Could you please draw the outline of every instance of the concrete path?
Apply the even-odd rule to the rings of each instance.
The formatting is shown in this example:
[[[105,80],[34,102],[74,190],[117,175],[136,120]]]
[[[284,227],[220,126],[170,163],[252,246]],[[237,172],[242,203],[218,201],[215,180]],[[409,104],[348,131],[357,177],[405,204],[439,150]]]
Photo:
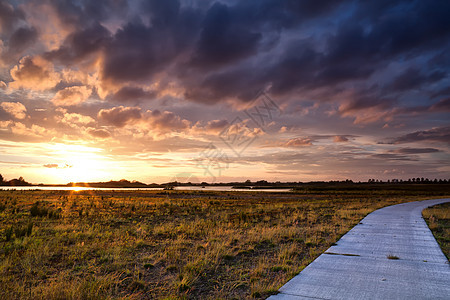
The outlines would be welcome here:
[[[280,288],[280,294],[267,298],[271,300],[330,299],[384,299],[450,299],[450,267],[448,262],[421,215],[422,210],[430,206],[450,201],[450,199],[435,199],[401,204],[383,208],[371,213],[339,240],[336,246],[332,246],[309,265],[298,275]],[[388,259],[388,256],[395,256],[400,259]]]

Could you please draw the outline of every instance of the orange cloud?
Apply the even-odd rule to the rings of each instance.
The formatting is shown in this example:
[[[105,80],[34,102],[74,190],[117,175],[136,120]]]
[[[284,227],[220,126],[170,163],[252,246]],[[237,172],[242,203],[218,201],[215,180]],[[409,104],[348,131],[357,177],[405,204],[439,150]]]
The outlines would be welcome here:
[[[153,130],[157,129],[160,132],[164,132],[189,128],[190,122],[173,113],[174,112],[165,111],[161,112],[158,110],[150,111],[149,109],[146,113],[146,118],[145,122],[150,126],[149,130]]]
[[[102,139],[111,137],[111,133],[108,131],[104,129],[88,128],[87,131],[87,133],[94,137],[98,138],[102,138]]]
[[[28,57],[21,58],[19,65],[13,67],[10,72],[11,76],[14,81],[8,84],[9,86],[16,89],[21,88],[40,91],[50,89],[56,86],[60,81],[60,75],[54,71],[53,64],[38,56],[34,57]]]
[[[52,164],[44,164],[43,167],[48,168],[57,168],[59,169],[72,168],[72,166],[67,164],[62,165],[60,166],[61,165],[54,163],[50,163]]]
[[[335,136],[333,140],[335,142],[347,142],[348,140],[349,139],[344,136]]]
[[[129,122],[134,120],[141,119],[142,117],[141,109],[138,107],[129,107],[119,106],[109,109],[101,109],[98,114],[99,119],[100,119],[111,125],[113,125],[117,127],[121,127],[125,126]]]
[[[32,127],[28,127],[24,124],[20,122],[14,122],[10,128],[11,128],[11,132],[16,135],[20,135],[32,137],[43,137],[47,135],[53,135],[54,130],[49,130],[45,128],[34,124],[30,126]]]
[[[285,144],[285,146],[290,147],[295,147],[308,146],[312,146],[312,140],[309,138],[295,138],[288,140]]]
[[[67,87],[62,90],[58,91],[51,101],[58,106],[71,106],[79,104],[84,102],[88,99],[92,92],[92,90],[85,86],[73,86],[71,87]]]
[[[26,116],[26,108],[22,103],[18,102],[2,102],[0,105],[5,111],[13,116],[18,119],[24,119]]]
[[[78,126],[93,125],[95,122],[95,120],[89,116],[87,116],[75,113],[67,113],[65,112],[63,116],[58,118],[58,121],[67,125],[72,126],[70,127]]]

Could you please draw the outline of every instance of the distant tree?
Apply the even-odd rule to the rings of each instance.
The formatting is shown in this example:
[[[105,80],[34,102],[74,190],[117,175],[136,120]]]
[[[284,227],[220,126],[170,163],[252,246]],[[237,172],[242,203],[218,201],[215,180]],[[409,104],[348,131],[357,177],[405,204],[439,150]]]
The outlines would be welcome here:
[[[4,179],[2,175],[0,173],[0,183],[4,182]]]

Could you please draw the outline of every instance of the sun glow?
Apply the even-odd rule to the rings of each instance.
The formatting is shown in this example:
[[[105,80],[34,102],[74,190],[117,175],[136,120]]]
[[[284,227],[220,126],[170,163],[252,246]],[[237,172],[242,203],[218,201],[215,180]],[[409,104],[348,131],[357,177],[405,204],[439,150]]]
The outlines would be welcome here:
[[[56,178],[61,182],[81,182],[103,180],[106,178],[111,178],[111,170],[114,168],[113,163],[107,156],[103,155],[103,149],[76,145],[55,144],[51,146],[52,154],[58,161],[58,166],[47,170],[52,177]]]

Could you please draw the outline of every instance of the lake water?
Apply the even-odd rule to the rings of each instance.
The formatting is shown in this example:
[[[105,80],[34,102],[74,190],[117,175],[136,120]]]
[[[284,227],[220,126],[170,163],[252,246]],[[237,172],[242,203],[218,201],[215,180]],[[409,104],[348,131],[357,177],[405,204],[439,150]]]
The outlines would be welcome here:
[[[123,191],[138,190],[142,191],[149,190],[147,191],[158,190],[163,190],[163,188],[108,188],[86,187],[71,187],[63,186],[59,187],[37,186],[0,186],[0,190],[47,190],[74,191],[95,190],[99,190],[112,191],[116,190],[118,191],[125,190]],[[199,186],[185,186],[181,187],[175,187],[174,190],[185,191],[248,191],[271,192],[287,192],[292,190],[288,188],[266,189],[241,189],[237,188],[235,189],[230,186],[206,186],[203,188]]]

